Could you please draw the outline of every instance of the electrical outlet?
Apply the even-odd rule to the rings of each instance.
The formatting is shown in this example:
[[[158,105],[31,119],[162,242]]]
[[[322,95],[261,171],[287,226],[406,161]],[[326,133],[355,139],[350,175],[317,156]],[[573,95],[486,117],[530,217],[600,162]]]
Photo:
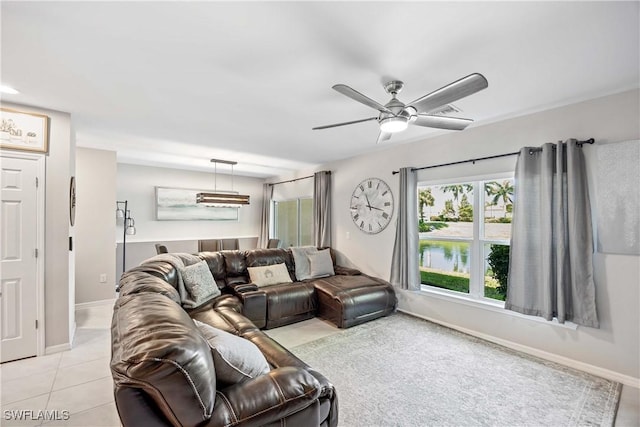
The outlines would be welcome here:
[[[107,276],[104,272],[103,274],[100,274],[100,283],[106,283],[107,281]]]

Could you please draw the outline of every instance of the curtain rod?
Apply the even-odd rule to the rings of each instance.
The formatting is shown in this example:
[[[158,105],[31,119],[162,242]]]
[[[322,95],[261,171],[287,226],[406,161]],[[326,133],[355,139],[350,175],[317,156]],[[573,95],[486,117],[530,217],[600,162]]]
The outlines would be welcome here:
[[[293,182],[305,179],[313,178],[315,176],[313,175],[309,176],[307,176],[294,179],[277,182],[273,183],[269,183],[269,185],[276,185],[286,183]]]
[[[510,156],[519,155],[520,151],[484,157],[465,160],[452,162],[441,164],[422,167],[416,168],[412,168],[412,172],[413,171],[428,169],[454,165],[468,163],[474,163],[477,161],[485,160]],[[586,143],[587,144],[594,144],[595,141],[593,137],[583,141],[577,141],[577,145],[581,146]],[[399,171],[392,171],[393,176],[394,175],[399,173]]]

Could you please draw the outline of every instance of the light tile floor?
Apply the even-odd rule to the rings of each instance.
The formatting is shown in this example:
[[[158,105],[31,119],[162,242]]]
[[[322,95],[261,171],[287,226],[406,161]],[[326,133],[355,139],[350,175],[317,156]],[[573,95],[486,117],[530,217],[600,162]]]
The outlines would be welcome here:
[[[109,369],[110,349],[110,328],[112,304],[76,310],[77,331],[72,350],[40,357],[21,360],[0,365],[0,426],[67,426],[90,427],[119,427],[120,423],[113,398],[113,385]],[[341,332],[332,325],[319,319],[313,319],[265,332],[288,348]],[[637,388],[624,386],[615,425],[617,427],[640,427],[640,394]],[[8,420],[8,415],[17,410],[32,410],[35,416],[41,410],[57,411],[61,419],[63,415],[62,411],[70,411],[67,420]]]
[[[40,357],[25,359],[0,365],[0,426],[41,426],[119,427],[120,423],[113,397],[113,384],[109,368],[110,354],[110,329],[112,304],[76,310],[76,336],[71,350]],[[22,414],[22,420],[10,419],[15,417],[18,411],[33,411],[31,415]],[[38,411],[46,411],[40,415]]]

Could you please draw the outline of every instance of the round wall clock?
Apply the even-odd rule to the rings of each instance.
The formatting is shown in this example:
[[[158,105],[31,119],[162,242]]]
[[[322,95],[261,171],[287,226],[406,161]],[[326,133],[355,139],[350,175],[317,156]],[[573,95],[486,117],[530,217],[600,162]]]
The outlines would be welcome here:
[[[390,188],[387,183],[378,178],[369,178],[364,180],[356,186],[351,197],[350,206],[351,215],[352,219],[358,228],[365,233],[374,234],[381,232],[390,223],[394,208],[394,202],[393,195]]]

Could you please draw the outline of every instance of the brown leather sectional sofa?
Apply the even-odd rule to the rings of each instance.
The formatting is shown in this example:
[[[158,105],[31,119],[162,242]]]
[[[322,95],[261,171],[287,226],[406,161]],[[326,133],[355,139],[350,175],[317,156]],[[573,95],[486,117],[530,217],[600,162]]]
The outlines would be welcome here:
[[[348,327],[389,314],[395,310],[397,300],[392,287],[385,281],[362,274],[356,270],[336,266],[334,256],[334,276],[300,282],[295,280],[295,267],[291,251],[287,249],[257,249],[249,251],[202,252],[196,255],[206,262],[222,294],[203,306],[190,311],[183,310],[177,288],[179,271],[169,263],[152,258],[125,273],[120,280],[120,295],[115,305],[112,326],[112,371],[116,404],[123,426],[336,426],[338,421],[337,393],[329,381],[260,330],[297,322],[318,315],[341,327]],[[240,383],[226,384],[217,379],[210,349],[192,319],[246,339],[256,345],[269,364],[270,372]],[[293,283],[258,288],[250,282],[247,267],[285,263]]]

